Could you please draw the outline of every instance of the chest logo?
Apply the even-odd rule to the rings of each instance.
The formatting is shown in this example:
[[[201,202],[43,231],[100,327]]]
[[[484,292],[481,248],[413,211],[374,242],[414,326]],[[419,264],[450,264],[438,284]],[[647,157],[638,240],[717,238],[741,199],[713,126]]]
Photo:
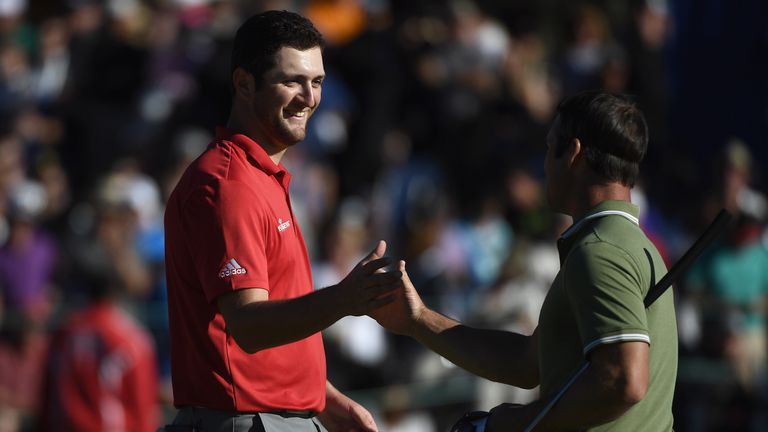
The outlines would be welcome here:
[[[223,266],[218,275],[221,278],[229,277],[230,276],[246,274],[247,270],[244,267],[240,266],[238,262],[233,258]]]
[[[285,230],[290,227],[291,223],[290,224],[290,220],[283,221],[282,219],[278,219],[278,223],[277,228],[279,232],[283,232]]]

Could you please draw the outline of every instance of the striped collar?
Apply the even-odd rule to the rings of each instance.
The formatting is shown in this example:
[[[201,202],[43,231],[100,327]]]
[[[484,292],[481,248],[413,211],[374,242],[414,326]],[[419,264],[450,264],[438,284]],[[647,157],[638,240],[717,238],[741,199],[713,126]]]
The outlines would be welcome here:
[[[578,237],[574,235],[590,224],[586,222],[596,219],[608,216],[618,216],[626,219],[639,226],[639,208],[630,202],[618,200],[608,200],[600,203],[588,211],[585,216],[578,220],[561,235],[557,242],[557,246],[562,266],[568,253]]]
[[[603,210],[588,215],[584,217],[575,223],[564,232],[561,236],[563,239],[568,237],[579,230],[587,221],[598,218],[611,215],[615,215],[623,217],[629,220],[635,224],[639,226],[639,218],[625,211],[619,210]]]

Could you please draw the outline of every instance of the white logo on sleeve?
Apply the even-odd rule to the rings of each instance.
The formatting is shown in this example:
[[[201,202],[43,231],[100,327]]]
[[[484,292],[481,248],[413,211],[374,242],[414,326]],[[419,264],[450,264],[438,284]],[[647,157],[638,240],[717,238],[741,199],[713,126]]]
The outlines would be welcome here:
[[[227,262],[224,266],[219,273],[219,277],[222,278],[237,275],[247,274],[247,270],[239,265],[234,258]]]
[[[290,220],[286,220],[284,223],[282,219],[278,219],[278,223],[277,228],[280,233],[290,227]]]

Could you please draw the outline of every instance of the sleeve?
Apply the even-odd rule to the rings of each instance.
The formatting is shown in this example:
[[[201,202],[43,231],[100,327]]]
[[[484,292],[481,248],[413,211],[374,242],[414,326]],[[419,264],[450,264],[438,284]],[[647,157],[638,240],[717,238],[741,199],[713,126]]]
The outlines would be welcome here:
[[[223,293],[245,288],[260,288],[269,290],[266,246],[267,240],[265,214],[266,210],[262,201],[245,183],[233,181],[222,181],[199,189],[190,195],[184,207],[185,232],[195,239],[190,239],[191,253],[197,275],[208,301],[213,301]]]
[[[602,241],[579,246],[569,255],[565,267],[565,285],[571,309],[575,316],[585,357],[595,347],[604,344],[633,341],[641,341],[650,344],[646,313],[643,301],[642,279],[639,267],[627,252],[616,246]]]

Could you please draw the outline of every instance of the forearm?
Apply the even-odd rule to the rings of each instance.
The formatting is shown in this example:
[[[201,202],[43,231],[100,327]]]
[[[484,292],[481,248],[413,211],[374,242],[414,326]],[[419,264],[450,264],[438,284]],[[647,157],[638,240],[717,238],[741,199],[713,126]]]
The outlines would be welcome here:
[[[241,306],[227,320],[228,328],[239,345],[247,352],[252,353],[264,349],[286,344],[300,340],[325,329],[346,314],[345,310],[341,307],[336,290],[336,285],[325,289],[316,291],[298,298],[283,300],[267,300],[249,303]]]
[[[429,309],[425,309],[414,326],[412,336],[429,348],[459,366],[475,374],[491,380],[530,389],[538,385],[539,377],[533,337],[505,331],[471,328]]]
[[[578,380],[539,422],[534,431],[539,432],[555,432],[577,430],[581,430],[606,423],[619,417],[632,407],[635,402],[622,399],[617,393],[600,387],[601,383],[593,376],[586,374]],[[488,432],[501,432],[509,430],[524,431],[544,409],[550,399],[542,399],[521,407],[515,406],[507,407],[501,406],[494,409],[493,413],[494,417],[487,428]],[[513,419],[505,418],[507,414],[514,415]],[[514,412],[505,413],[508,409]]]
[[[542,419],[535,431],[552,431],[579,430],[609,422],[617,418],[643,399],[648,387],[648,345],[642,342],[629,342],[601,347],[592,352],[592,362],[578,377],[548,413]],[[551,401],[554,394],[550,394],[542,399],[524,407],[501,406],[494,409],[491,415],[489,432],[495,432],[509,430],[523,430],[522,425],[528,425],[543,409],[546,404]]]
[[[543,419],[536,431],[562,431],[587,428],[609,422],[619,417],[639,401],[627,398],[618,383],[609,383],[592,369],[588,368],[582,376],[575,382],[573,386]],[[536,403],[531,406],[532,411],[538,414],[546,403],[542,401]]]

